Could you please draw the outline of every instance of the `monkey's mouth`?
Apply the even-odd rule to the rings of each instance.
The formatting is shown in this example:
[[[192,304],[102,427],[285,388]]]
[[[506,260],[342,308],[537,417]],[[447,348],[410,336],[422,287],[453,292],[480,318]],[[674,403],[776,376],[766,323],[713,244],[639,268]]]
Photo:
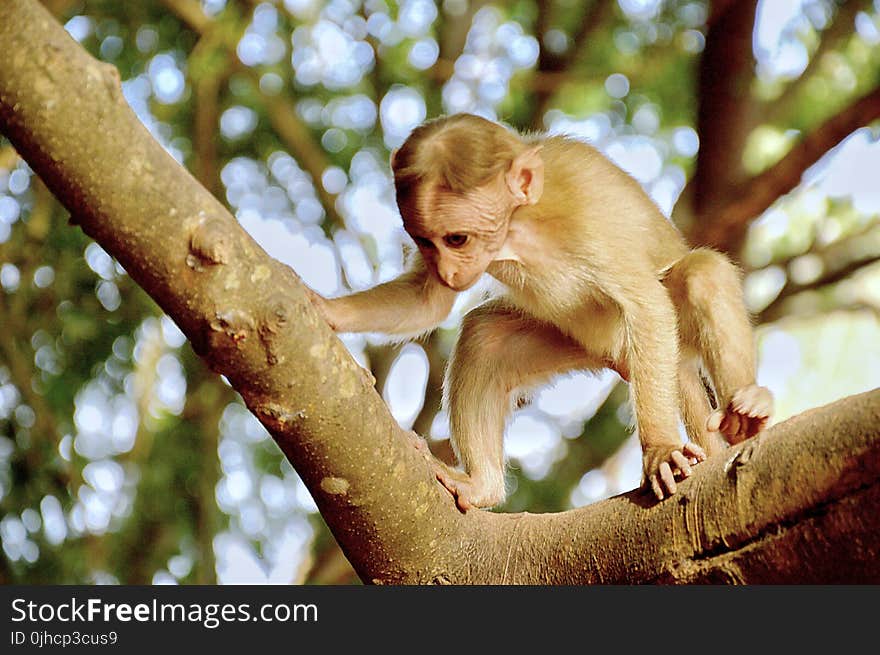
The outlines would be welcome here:
[[[448,283],[444,281],[443,284],[452,290],[456,292],[462,292],[467,290],[473,287],[479,280],[481,276],[479,275],[474,278],[462,284],[458,284],[454,285]]]

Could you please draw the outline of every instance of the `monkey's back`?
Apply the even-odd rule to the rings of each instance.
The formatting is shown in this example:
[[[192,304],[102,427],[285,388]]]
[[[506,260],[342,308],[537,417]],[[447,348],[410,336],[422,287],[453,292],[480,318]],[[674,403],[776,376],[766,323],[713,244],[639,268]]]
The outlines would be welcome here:
[[[688,252],[687,244],[679,231],[663,214],[638,182],[591,145],[570,137],[554,136],[546,138],[542,152],[546,167],[544,196],[548,202],[557,203],[557,208],[547,213],[552,222],[572,238],[567,240],[569,248],[605,262],[609,254],[614,261],[636,258],[648,261],[653,270],[661,272]]]

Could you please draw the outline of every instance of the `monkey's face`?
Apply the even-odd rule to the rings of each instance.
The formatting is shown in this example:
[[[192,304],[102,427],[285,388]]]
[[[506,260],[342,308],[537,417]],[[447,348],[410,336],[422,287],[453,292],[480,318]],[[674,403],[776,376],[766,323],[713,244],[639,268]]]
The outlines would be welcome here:
[[[400,207],[405,229],[414,240],[428,266],[445,285],[456,291],[464,291],[475,284],[501,249],[505,240],[513,207],[503,186],[503,179],[499,178],[461,195],[439,187],[426,187],[422,193],[414,194],[413,202],[402,203]]]

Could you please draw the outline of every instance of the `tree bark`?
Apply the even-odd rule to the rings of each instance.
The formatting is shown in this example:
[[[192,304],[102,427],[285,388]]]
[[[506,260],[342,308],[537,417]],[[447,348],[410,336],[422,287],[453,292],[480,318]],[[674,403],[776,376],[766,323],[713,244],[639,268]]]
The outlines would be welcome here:
[[[214,371],[224,374],[267,428],[307,485],[333,534],[363,581],[379,583],[595,583],[683,582],[880,582],[880,391],[865,393],[801,415],[698,466],[674,498],[658,503],[639,491],[559,514],[458,513],[449,494],[434,480],[428,461],[395,422],[364,372],[313,310],[295,273],[267,256],[224,208],[156,143],[124,102],[116,69],[89,56],[35,0],[6,0],[0,4],[0,128],[87,233],[111,253],[177,323]]]
[[[754,58],[752,52],[752,36],[755,20],[757,0],[743,0],[739,2],[713,2],[705,48],[700,59],[698,84],[699,98],[697,129],[700,139],[696,170],[692,181],[694,210],[701,219],[711,215],[712,210],[725,202],[733,187],[747,178],[742,163],[742,153],[748,135],[755,123],[755,105],[749,100],[748,91],[753,78]]]

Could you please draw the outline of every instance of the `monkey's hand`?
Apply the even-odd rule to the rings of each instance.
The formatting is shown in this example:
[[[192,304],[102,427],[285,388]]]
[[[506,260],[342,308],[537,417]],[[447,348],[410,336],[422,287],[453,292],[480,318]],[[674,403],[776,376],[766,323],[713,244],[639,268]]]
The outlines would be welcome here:
[[[692,473],[692,466],[706,459],[706,454],[701,447],[691,442],[683,443],[665,443],[643,446],[643,465],[645,485],[649,485],[659,501],[676,493],[676,476],[687,479]]]
[[[720,432],[730,444],[736,444],[756,435],[765,427],[772,413],[773,407],[773,398],[771,392],[765,387],[750,385],[736,391],[726,409],[713,412],[707,420],[706,429],[712,432]]]

